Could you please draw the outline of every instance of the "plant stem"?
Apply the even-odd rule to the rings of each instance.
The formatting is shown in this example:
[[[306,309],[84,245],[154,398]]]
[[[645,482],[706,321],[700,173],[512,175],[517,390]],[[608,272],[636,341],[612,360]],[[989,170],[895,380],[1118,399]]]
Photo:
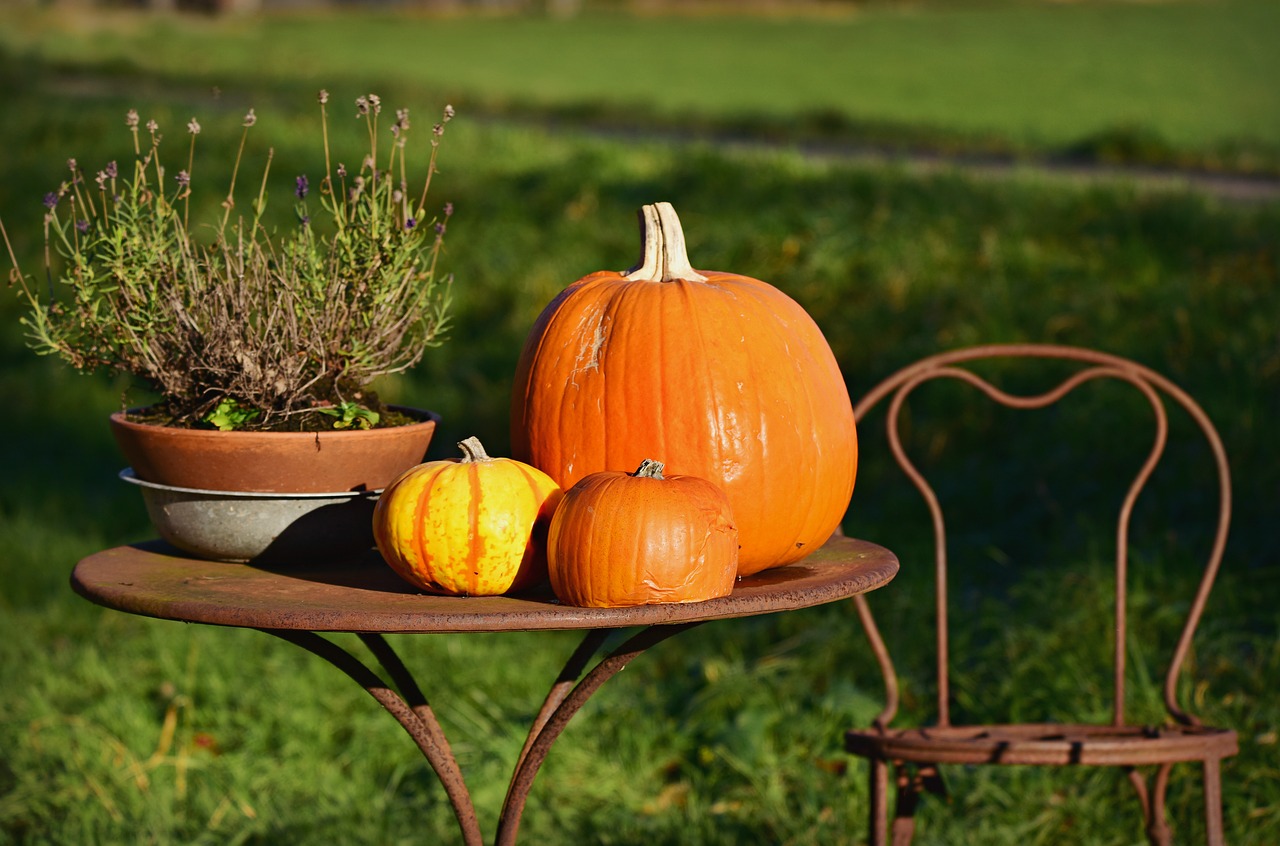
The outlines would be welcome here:
[[[265,207],[265,197],[267,181],[270,168],[274,155],[274,148],[269,148],[267,158],[267,162],[265,166],[259,192],[255,206],[254,226],[253,231],[256,240],[256,232],[260,229],[260,220]]]
[[[224,214],[220,226],[220,231],[225,232],[225,228],[227,224],[231,210],[234,206],[234,189],[236,180],[241,162],[249,127],[246,126],[242,134],[235,161],[226,199],[223,204],[224,208]]]

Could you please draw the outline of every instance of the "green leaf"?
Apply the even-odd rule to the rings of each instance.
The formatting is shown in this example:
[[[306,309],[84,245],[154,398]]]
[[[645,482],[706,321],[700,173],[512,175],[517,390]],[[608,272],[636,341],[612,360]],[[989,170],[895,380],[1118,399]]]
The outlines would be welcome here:
[[[338,418],[333,425],[335,429],[370,429],[377,425],[380,418],[379,414],[356,403],[347,401],[333,407],[317,409],[325,414]]]
[[[258,417],[260,413],[257,409],[243,408],[234,398],[222,398],[216,407],[202,418],[203,422],[214,426],[221,431],[232,431],[240,428]]]

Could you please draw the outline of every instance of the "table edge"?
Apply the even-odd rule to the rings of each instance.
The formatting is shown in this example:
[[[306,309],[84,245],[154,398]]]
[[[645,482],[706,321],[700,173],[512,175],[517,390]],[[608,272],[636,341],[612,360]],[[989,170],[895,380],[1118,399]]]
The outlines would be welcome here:
[[[116,590],[85,584],[81,572],[107,556],[144,553],[171,560],[177,556],[157,552],[142,545],[129,545],[100,551],[81,560],[70,575],[71,588],[82,597],[102,607],[158,619],[232,627],[335,632],[438,633],[577,630],[691,623],[798,610],[844,599],[879,588],[896,577],[900,564],[893,552],[867,541],[836,535],[818,551],[788,567],[812,567],[813,563],[838,552],[866,563],[865,567],[852,568],[848,577],[807,589],[789,589],[785,580],[776,585],[759,584],[786,572],[786,566],[747,577],[728,597],[692,603],[665,603],[609,609],[574,607],[512,597],[485,598],[422,596],[427,609],[419,613],[355,611],[338,608],[331,611],[274,609],[268,614],[244,613],[241,619],[231,620],[209,611],[215,606],[178,597],[163,599],[128,591],[129,583]],[[476,613],[480,600],[491,600],[484,607],[507,607],[505,611]],[[440,611],[455,604],[456,610]]]

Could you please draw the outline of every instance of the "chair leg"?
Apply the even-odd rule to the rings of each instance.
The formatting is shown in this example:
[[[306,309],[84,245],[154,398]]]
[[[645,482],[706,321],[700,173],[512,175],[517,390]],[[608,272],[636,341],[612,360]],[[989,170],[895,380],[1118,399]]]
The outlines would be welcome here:
[[[1206,841],[1209,846],[1223,846],[1224,841],[1220,771],[1220,761],[1216,759],[1210,759],[1203,762],[1206,826]]]
[[[888,846],[887,798],[888,790],[888,764],[884,759],[870,758],[868,762],[870,767],[869,826],[868,841],[870,846]]]
[[[1153,846],[1172,846],[1172,833],[1166,818],[1166,799],[1169,776],[1173,766],[1172,762],[1160,765],[1156,773],[1155,783],[1152,795],[1148,832],[1148,837]]]
[[[1157,771],[1154,787],[1149,794],[1145,777],[1135,768],[1127,767],[1126,772],[1137,793],[1142,809],[1145,830],[1150,846],[1171,846],[1172,840],[1171,832],[1165,819],[1165,798],[1171,764],[1166,763],[1161,765]]]
[[[892,846],[909,846],[914,836],[915,821],[914,814],[920,798],[920,781],[905,765],[900,765],[896,768],[896,777],[897,793],[892,831]]]

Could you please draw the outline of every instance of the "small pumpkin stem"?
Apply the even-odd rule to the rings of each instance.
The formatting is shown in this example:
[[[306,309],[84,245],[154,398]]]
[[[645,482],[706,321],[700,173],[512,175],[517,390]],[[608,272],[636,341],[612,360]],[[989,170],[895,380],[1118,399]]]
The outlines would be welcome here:
[[[471,463],[490,460],[478,437],[472,436],[456,444],[463,453],[462,463]]]
[[[633,475],[638,478],[653,478],[659,480],[663,480],[663,471],[665,466],[662,462],[650,459],[644,459],[637,470]]]
[[[646,281],[663,282],[681,279],[691,281],[706,281],[706,277],[695,270],[688,259],[686,242],[678,216],[670,202],[661,202],[643,206],[639,213],[642,245],[642,253],[639,263],[624,273],[628,281]]]

